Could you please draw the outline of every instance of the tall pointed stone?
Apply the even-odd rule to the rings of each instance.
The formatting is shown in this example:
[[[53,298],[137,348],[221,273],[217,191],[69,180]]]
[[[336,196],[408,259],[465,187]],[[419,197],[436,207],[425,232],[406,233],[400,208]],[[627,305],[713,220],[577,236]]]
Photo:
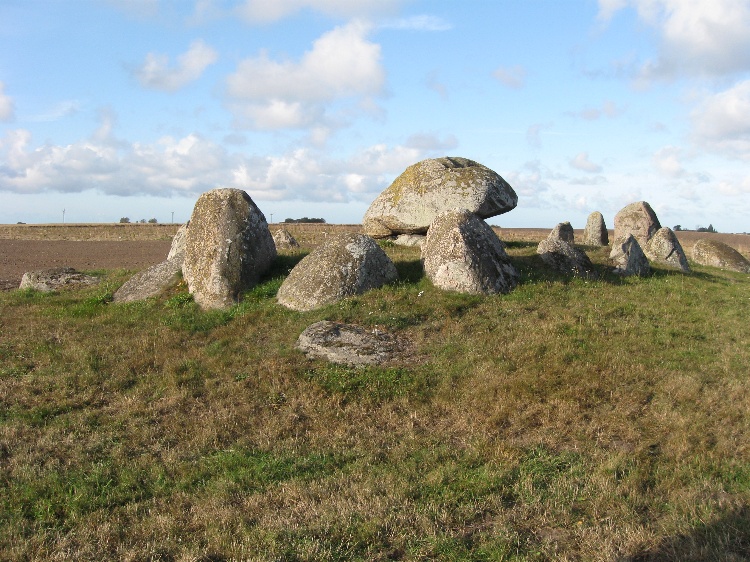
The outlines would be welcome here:
[[[640,245],[633,235],[629,235],[624,241],[618,242],[617,240],[614,242],[610,257],[615,267],[613,272],[619,275],[626,276],[636,275],[644,277],[650,274],[651,270],[650,265]]]
[[[204,309],[226,308],[237,302],[241,292],[254,286],[276,257],[276,249],[264,215],[244,190],[223,188],[209,191],[201,195],[195,205],[186,234],[183,276],[196,303]]]
[[[677,269],[686,273],[691,271],[683,249],[679,241],[673,231],[669,227],[664,227],[657,231],[646,244],[642,249],[649,260],[653,262]]]
[[[609,243],[609,237],[605,222],[602,213],[598,211],[593,211],[588,217],[584,231],[582,244],[589,246],[607,246]]]
[[[521,276],[511,261],[494,231],[480,218],[467,210],[456,209],[439,214],[430,226],[427,236],[422,246],[422,259],[426,275],[435,286],[445,290],[473,294],[486,294],[507,293],[517,286]]]

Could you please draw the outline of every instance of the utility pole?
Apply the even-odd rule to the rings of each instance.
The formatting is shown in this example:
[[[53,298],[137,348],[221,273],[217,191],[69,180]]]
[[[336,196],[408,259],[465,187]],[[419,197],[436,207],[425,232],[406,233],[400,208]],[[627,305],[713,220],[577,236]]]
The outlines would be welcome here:
[[[63,209],[62,214],[62,222],[64,225],[65,221],[65,209]]]
[[[171,223],[174,224],[174,211],[171,212],[172,220],[171,218]]]
[[[273,213],[270,213],[270,220],[271,218],[270,222],[272,225],[273,221]]]

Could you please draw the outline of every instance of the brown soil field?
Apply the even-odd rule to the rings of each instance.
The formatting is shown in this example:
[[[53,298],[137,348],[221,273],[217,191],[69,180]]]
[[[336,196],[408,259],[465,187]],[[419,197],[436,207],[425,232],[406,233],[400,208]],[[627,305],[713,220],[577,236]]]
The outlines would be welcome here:
[[[82,225],[73,224],[69,225],[0,225],[0,290],[8,290],[17,288],[24,272],[47,268],[68,266],[82,271],[114,269],[140,270],[163,261],[168,253],[172,237],[181,225],[125,224],[96,224]],[[358,231],[361,225],[303,224],[273,224],[271,230],[283,227],[290,231],[306,250],[314,247],[330,234],[343,231]],[[690,231],[681,231],[676,234],[689,257],[694,243],[701,238],[709,238],[725,242],[750,259],[750,235],[740,234],[702,233]],[[502,240],[512,242],[519,241],[538,242],[545,238],[551,229],[537,228],[517,228],[513,229],[496,227],[495,230]],[[576,237],[582,236],[582,230],[575,230]]]

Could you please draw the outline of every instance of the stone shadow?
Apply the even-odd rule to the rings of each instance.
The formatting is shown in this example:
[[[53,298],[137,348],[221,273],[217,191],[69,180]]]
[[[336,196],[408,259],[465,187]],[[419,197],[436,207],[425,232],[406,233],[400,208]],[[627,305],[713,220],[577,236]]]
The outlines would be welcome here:
[[[745,505],[724,515],[715,521],[703,524],[698,527],[691,533],[666,538],[655,546],[628,558],[622,559],[631,562],[652,562],[671,561],[692,562],[712,560],[717,561],[737,562],[750,560],[750,506]]]

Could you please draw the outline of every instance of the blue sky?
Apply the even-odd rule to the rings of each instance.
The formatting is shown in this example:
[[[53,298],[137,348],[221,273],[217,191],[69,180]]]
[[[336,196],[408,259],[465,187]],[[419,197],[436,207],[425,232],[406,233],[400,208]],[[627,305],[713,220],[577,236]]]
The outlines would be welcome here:
[[[186,221],[201,192],[220,186],[244,188],[270,220],[320,216],[333,223],[358,223],[372,200],[409,165],[428,157],[461,156],[476,160],[501,174],[520,195],[517,209],[488,221],[504,227],[551,227],[565,219],[581,229],[590,211],[601,211],[610,227],[615,213],[630,201],[647,200],[665,225],[693,228],[710,224],[722,232],[750,232],[750,0],[485,0],[0,0],[0,223],[44,223],[65,222],[116,222],[120,218]]]

